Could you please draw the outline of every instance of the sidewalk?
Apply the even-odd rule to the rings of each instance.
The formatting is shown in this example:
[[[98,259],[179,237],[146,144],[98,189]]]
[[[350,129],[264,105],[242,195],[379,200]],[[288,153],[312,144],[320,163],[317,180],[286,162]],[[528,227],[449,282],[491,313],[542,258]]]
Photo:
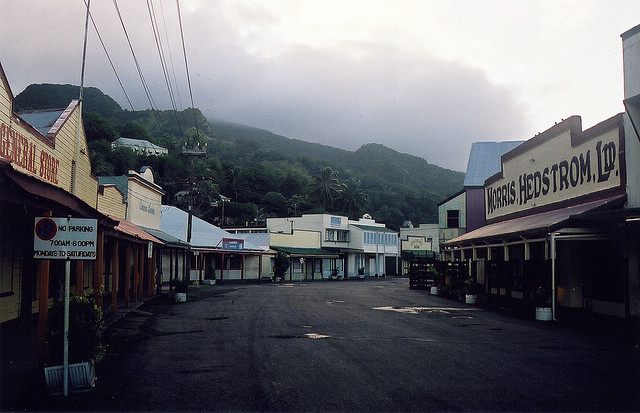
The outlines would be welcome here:
[[[47,409],[47,391],[44,379],[43,367],[38,365],[37,342],[37,329],[38,315],[34,314],[27,318],[14,320],[0,325],[0,411],[9,411],[16,410],[29,411]],[[121,304],[115,313],[108,312],[104,314],[105,326],[108,328],[129,313],[136,310],[142,305],[152,300],[161,298],[161,295],[155,295],[131,304],[128,308]],[[51,405],[49,409],[55,409],[55,405]],[[55,403],[55,399],[50,399],[51,403]]]

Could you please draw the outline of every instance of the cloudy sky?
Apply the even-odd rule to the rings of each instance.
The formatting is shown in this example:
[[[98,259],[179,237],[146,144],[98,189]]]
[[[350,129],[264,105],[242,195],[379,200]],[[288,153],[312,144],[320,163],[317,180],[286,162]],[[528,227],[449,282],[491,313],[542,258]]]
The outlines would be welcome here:
[[[194,104],[210,117],[263,128],[281,135],[353,150],[368,142],[380,143],[399,151],[423,157],[429,162],[462,172],[465,168],[472,141],[526,140],[572,114],[582,116],[584,129],[623,111],[622,46],[620,34],[640,23],[640,8],[635,0],[466,1],[352,0],[293,1],[261,0],[180,0],[180,5]],[[84,0],[0,0],[0,60],[15,96],[31,83],[80,83],[85,10]],[[118,5],[130,42],[154,103],[160,109],[172,108],[152,28],[148,3],[156,20],[168,74],[178,110],[190,106],[175,0],[118,0]],[[113,0],[91,0],[91,11],[97,28],[135,111],[150,107]],[[84,85],[97,87],[117,100],[123,108],[131,109],[90,23]]]

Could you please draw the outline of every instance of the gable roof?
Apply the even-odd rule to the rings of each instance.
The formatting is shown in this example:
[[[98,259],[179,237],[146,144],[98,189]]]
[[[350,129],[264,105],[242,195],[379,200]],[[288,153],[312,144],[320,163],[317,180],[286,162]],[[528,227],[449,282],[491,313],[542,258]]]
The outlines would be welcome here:
[[[17,115],[32,126],[43,135],[46,136],[59,118],[64,113],[65,109],[52,109],[48,110],[40,110],[24,112]]]
[[[128,195],[128,178],[125,174],[120,176],[98,176],[98,184],[102,186],[103,185],[115,185],[119,191],[123,194],[123,198],[126,203]]]
[[[501,156],[523,143],[525,141],[506,141],[502,142],[477,142],[473,143],[469,157],[463,187],[479,187],[483,186],[485,180],[501,170]]]

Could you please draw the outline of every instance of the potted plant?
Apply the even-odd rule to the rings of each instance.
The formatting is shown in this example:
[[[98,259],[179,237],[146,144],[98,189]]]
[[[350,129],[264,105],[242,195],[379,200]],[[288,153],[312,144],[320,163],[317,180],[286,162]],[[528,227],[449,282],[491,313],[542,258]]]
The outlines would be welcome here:
[[[473,279],[469,279],[464,282],[465,300],[465,304],[476,304],[477,301],[478,285]]]
[[[203,282],[203,284],[208,285],[215,285],[216,280],[215,276],[215,272],[214,270],[210,270],[212,271],[206,273]]]
[[[81,391],[90,390],[95,385],[95,363],[101,360],[107,350],[103,342],[103,334],[104,324],[102,312],[96,304],[96,293],[78,295],[74,293],[70,296],[69,303],[68,359],[69,367],[69,374],[68,391]],[[45,372],[45,380],[51,394],[63,394],[64,309],[64,301],[60,301],[49,311],[47,341],[49,345],[49,358]]]
[[[175,303],[182,302],[186,302],[187,298],[187,293],[189,289],[189,283],[186,279],[180,280],[175,279],[173,281],[175,297]]]
[[[358,277],[360,278],[364,278],[365,271],[365,267],[359,267],[357,271]]]
[[[542,286],[538,286],[532,293],[532,300],[536,308],[536,320],[541,321],[552,321],[552,311],[550,305],[549,305],[551,297],[550,291],[546,288]]]
[[[434,284],[430,287],[430,294],[433,295],[438,295],[440,292],[441,284],[440,275],[436,268],[433,266],[429,266],[427,269],[428,274],[429,272],[428,278],[434,280]]]

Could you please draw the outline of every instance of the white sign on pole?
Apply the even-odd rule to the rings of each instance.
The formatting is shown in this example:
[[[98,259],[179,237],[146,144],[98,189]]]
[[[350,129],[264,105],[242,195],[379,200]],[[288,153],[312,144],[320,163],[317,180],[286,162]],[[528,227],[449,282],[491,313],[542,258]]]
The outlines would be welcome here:
[[[34,228],[34,258],[39,259],[61,259],[84,260],[92,260],[96,259],[97,229],[97,219],[72,218],[36,217]]]

